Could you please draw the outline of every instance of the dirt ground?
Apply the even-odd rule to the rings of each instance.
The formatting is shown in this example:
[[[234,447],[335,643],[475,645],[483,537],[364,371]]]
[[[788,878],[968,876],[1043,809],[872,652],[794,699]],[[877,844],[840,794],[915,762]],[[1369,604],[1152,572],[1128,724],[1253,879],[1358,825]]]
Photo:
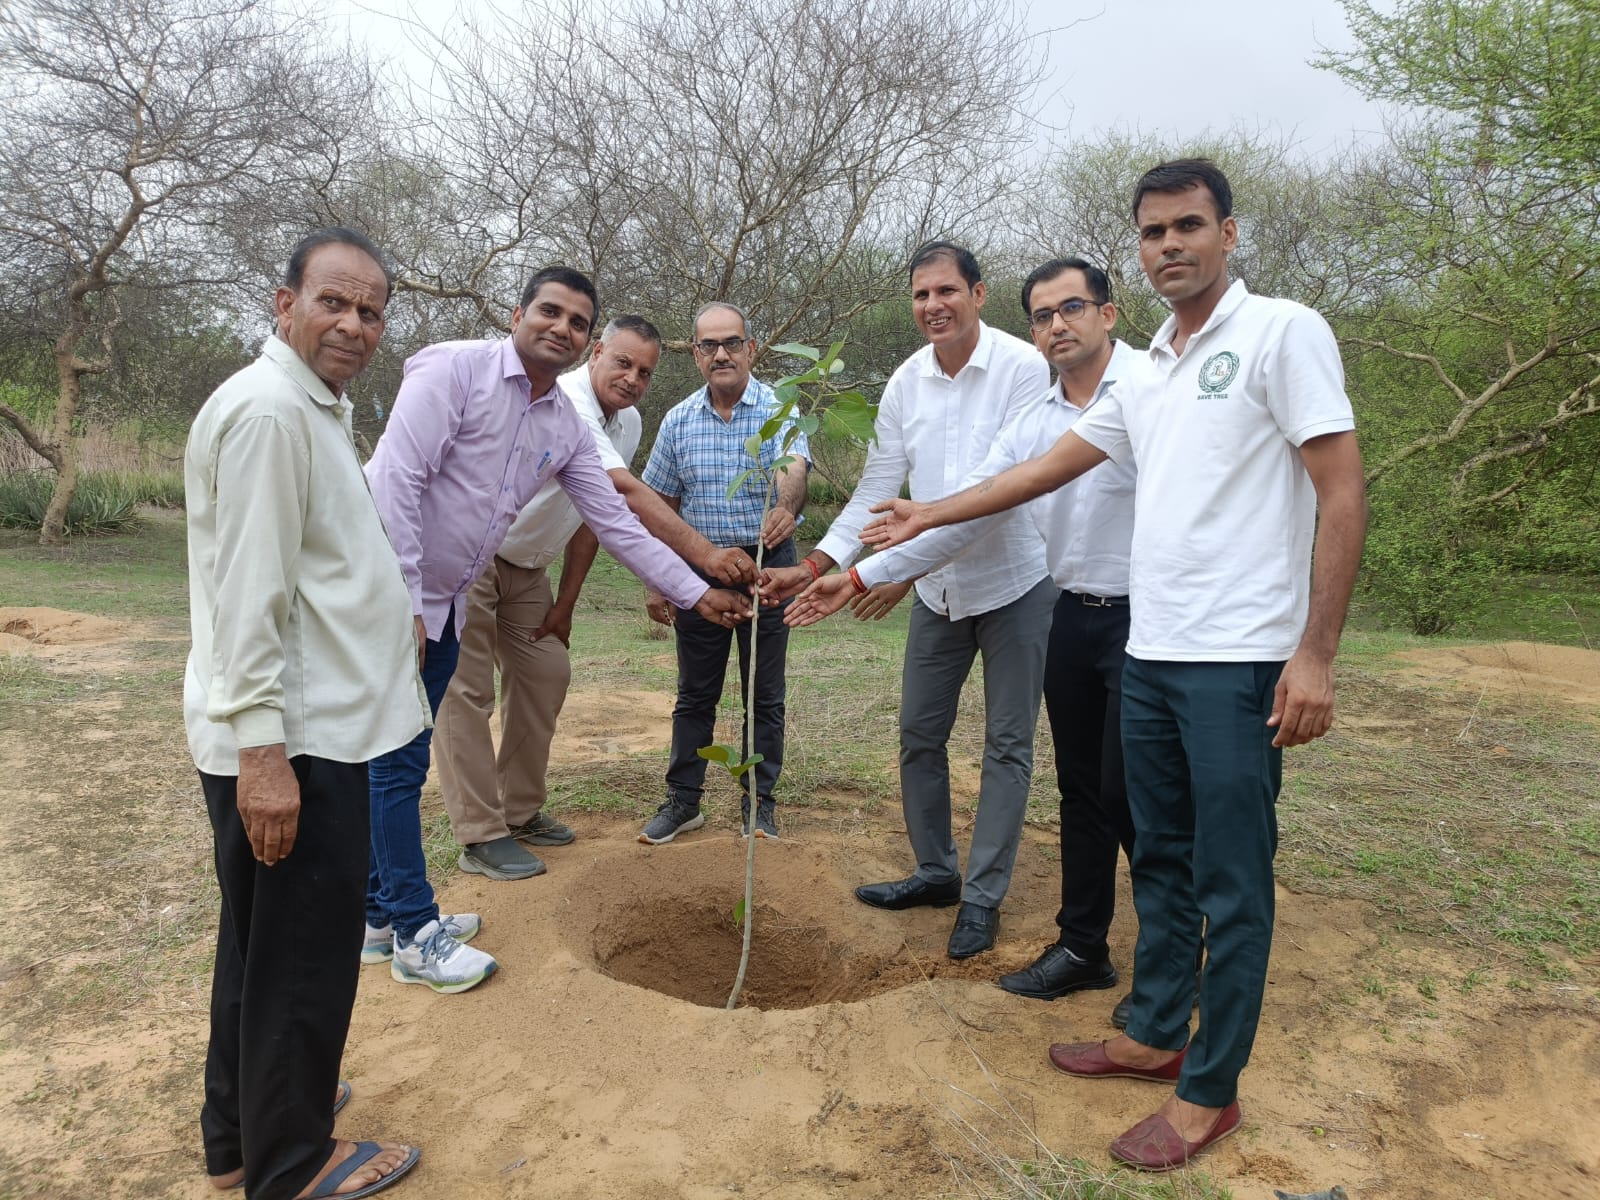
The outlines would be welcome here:
[[[636,816],[565,814],[580,834],[575,845],[543,851],[549,874],[513,885],[452,873],[440,897],[446,911],[478,911],[501,973],[473,992],[442,998],[364,967],[343,1071],[355,1089],[338,1134],[411,1140],[425,1148],[416,1176],[392,1194],[430,1200],[476,1197],[925,1197],[972,1193],[986,1154],[1079,1156],[1106,1166],[1105,1144],[1160,1103],[1164,1089],[1135,1081],[1082,1082],[1054,1073],[1044,1055],[1050,1041],[1104,1038],[1117,989],[1042,1003],[1009,996],[992,983],[1053,940],[1059,883],[1054,830],[1029,827],[995,952],[959,965],[942,956],[951,911],[879,912],[854,901],[851,887],[907,870],[904,830],[892,805],[866,812],[839,796],[828,807],[783,810],[783,841],[760,844],[749,1007],[720,1011],[739,951],[732,910],[742,888],[743,853],[729,802],[719,802],[705,830],[656,849],[635,843]],[[0,746],[0,899],[7,917],[0,963],[0,1197],[215,1197],[201,1177],[197,1124],[213,914],[204,813],[175,723],[170,670],[159,704],[84,687],[52,737],[7,738]],[[1370,983],[1376,958],[1395,953],[1451,979],[1449,947],[1394,933],[1367,904],[1280,890],[1274,954],[1259,1039],[1242,1087],[1245,1128],[1202,1159],[1207,1172],[1246,1200],[1343,1184],[1352,1198],[1600,1198],[1600,1033],[1592,983],[1558,990],[1442,988],[1426,1002],[1379,1004]],[[88,681],[159,652],[167,663],[182,635],[44,610],[0,610],[1,650],[42,656],[53,671]],[[575,692],[556,756],[561,764],[663,746],[669,695]],[[1559,678],[1581,704],[1600,677],[1600,656],[1563,651],[1564,677],[1533,647],[1505,647],[1513,671],[1546,698]],[[1503,662],[1418,662],[1437,682],[1476,691]],[[1134,929],[1125,873],[1111,945],[1118,965],[1130,965]]]

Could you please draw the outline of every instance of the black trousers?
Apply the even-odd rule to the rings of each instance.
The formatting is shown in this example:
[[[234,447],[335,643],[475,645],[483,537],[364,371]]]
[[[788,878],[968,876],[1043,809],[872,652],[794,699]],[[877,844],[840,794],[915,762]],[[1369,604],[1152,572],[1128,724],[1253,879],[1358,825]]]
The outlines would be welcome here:
[[[675,634],[678,669],[677,699],[672,716],[671,753],[665,782],[668,795],[698,804],[702,798],[707,761],[696,752],[714,743],[717,709],[721,699],[732,640],[737,638],[740,676],[740,710],[743,714],[749,665],[750,621],[731,629],[707,621],[693,609],[675,609]],[[786,604],[760,610],[757,619],[757,669],[754,692],[755,752],[765,756],[755,767],[757,797],[771,797],[781,772],[784,751],[786,704],[786,653],[789,630],[783,621]],[[798,560],[792,537],[763,555],[763,567],[793,566]],[[745,719],[741,718],[741,756],[749,756]],[[757,547],[741,547],[754,561]]]
[[[1057,917],[1061,943],[1080,957],[1100,963],[1109,957],[1107,937],[1114,911],[1118,846],[1132,858],[1134,833],[1125,786],[1121,731],[1121,689],[1130,614],[1126,600],[1108,605],[1086,604],[1079,594],[1064,591],[1056,603],[1048,647],[1043,691],[1054,741],[1060,801],[1062,905]]]
[[[200,773],[214,834],[215,865],[222,896],[213,979],[204,1102],[200,1118],[208,1174],[221,1175],[243,1167],[250,1200],[292,1200],[325,1164],[334,1150],[332,1106],[357,986],[369,849],[367,767],[300,755],[290,760],[302,790],[298,829],[293,851],[270,868],[255,860],[237,806],[237,779]]]

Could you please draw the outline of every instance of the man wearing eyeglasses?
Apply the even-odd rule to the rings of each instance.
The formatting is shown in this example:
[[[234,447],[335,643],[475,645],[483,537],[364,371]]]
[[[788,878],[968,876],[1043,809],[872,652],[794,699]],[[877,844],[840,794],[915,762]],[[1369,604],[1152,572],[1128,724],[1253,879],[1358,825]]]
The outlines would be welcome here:
[[[1118,846],[1132,854],[1133,831],[1123,778],[1120,726],[1121,675],[1129,625],[1129,568],[1136,469],[1130,464],[1109,464],[1027,506],[1059,593],[1051,625],[1043,689],[1054,741],[1060,795],[1062,904],[1057,916],[1059,936],[1030,966],[999,979],[1002,989],[1030,998],[1053,1000],[1076,990],[1109,988],[1119,982],[1106,941],[1114,911]],[[1110,386],[1141,368],[1141,354],[1111,337],[1117,318],[1106,273],[1081,258],[1057,258],[1038,266],[1023,283],[1022,300],[1036,348],[1058,372],[1035,419],[1009,424],[963,485],[982,481],[1047,451]],[[960,558],[970,547],[994,533],[994,517],[936,530],[864,560],[857,573],[867,587],[917,578]],[[793,625],[811,624],[842,607],[853,591],[847,576],[829,576],[795,603],[787,619]],[[1112,1020],[1125,1025],[1126,1005],[1119,1004]]]
[[[858,900],[890,910],[961,904],[947,947],[949,957],[961,960],[992,949],[1016,857],[1031,779],[1033,747],[1055,589],[1047,573],[1043,543],[1025,512],[1005,516],[962,558],[917,580],[906,646],[899,725],[902,804],[916,868],[909,878],[857,887]],[[857,616],[880,616],[911,588],[910,581],[869,587],[850,565],[863,549],[858,537],[873,504],[893,498],[907,480],[912,496],[933,499],[960,485],[1007,426],[1034,420],[1050,377],[1034,347],[981,321],[986,289],[972,252],[948,242],[931,242],[916,251],[909,266],[913,317],[928,342],[897,370],[885,388],[863,474],[851,500],[808,560],[774,580],[782,595],[798,592],[834,563],[847,570],[858,594]],[[952,834],[948,747],[963,684],[980,652],[984,671],[985,745],[979,795],[965,882]]]
[[[1359,565],[1367,520],[1363,469],[1336,338],[1322,316],[1290,300],[1253,295],[1227,271],[1239,237],[1228,179],[1206,158],[1159,163],[1138,180],[1132,203],[1143,269],[1173,311],[1149,348],[1151,375],[1115,387],[1045,454],[933,505],[889,500],[873,544],[893,545],[929,528],[998,513],[1070,482],[1105,461],[1137,461],[1140,471],[1130,577],[1134,605],[1122,685],[1123,737],[1130,808],[1137,833],[1131,873],[1140,920],[1132,1008],[1125,1033],[1108,1041],[1053,1045],[1048,1054],[1058,1070],[1083,1078],[1135,1078],[1177,1085],[1160,1109],[1111,1143],[1111,1156],[1138,1169],[1171,1171],[1242,1125],[1238,1080],[1253,1047],[1266,985],[1274,915],[1274,863],[1283,750],[1322,737],[1334,722],[1334,657]],[[1192,1031],[1192,960],[1203,940],[1206,954],[1198,1030]]]
[[[789,425],[760,443],[760,466],[776,475],[775,499],[763,519],[768,485],[760,472],[749,474],[730,497],[729,487],[756,464],[745,447],[780,407],[772,388],[751,377],[756,348],[745,313],[731,302],[715,301],[697,311],[691,327],[693,357],[707,385],[672,408],[663,420],[642,477],[690,527],[718,546],[735,548],[750,559],[781,567],[795,564],[794,530],[805,502],[808,446],[802,433],[788,447],[789,464],[779,466]],[[647,601],[652,619],[674,627],[679,672],[665,800],[638,836],[641,842],[657,846],[703,826],[702,800],[706,762],[697,751],[713,744],[718,703],[722,693],[733,632],[651,593]],[[755,753],[764,757],[755,770],[757,803],[753,821],[745,798],[741,831],[747,836],[778,838],[774,791],[781,772],[784,747],[787,630],[779,607],[768,607],[759,613],[757,669],[754,684]],[[751,628],[738,628],[741,698],[747,696]]]

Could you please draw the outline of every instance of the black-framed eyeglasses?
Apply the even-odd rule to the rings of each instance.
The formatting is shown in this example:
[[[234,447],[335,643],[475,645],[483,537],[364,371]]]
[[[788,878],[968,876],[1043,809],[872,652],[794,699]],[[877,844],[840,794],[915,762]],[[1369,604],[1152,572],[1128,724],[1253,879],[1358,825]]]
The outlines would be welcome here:
[[[693,342],[695,350],[708,357],[714,356],[719,348],[726,351],[730,355],[735,354],[745,346],[748,339],[744,337],[730,337],[719,340],[704,339]]]
[[[1054,308],[1043,308],[1035,310],[1028,315],[1032,328],[1041,330],[1049,327],[1055,316],[1059,314],[1066,322],[1071,323],[1078,319],[1088,310],[1103,307],[1102,303],[1080,297],[1071,297],[1062,302]]]

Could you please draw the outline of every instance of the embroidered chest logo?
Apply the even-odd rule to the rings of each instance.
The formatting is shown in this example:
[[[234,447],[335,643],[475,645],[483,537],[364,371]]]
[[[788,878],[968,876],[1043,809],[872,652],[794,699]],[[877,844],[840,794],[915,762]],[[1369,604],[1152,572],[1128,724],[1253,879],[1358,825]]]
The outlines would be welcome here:
[[[1238,372],[1240,360],[1235,353],[1223,351],[1212,355],[1206,359],[1199,372],[1198,381],[1203,392],[1209,395],[1223,393],[1234,380]]]

